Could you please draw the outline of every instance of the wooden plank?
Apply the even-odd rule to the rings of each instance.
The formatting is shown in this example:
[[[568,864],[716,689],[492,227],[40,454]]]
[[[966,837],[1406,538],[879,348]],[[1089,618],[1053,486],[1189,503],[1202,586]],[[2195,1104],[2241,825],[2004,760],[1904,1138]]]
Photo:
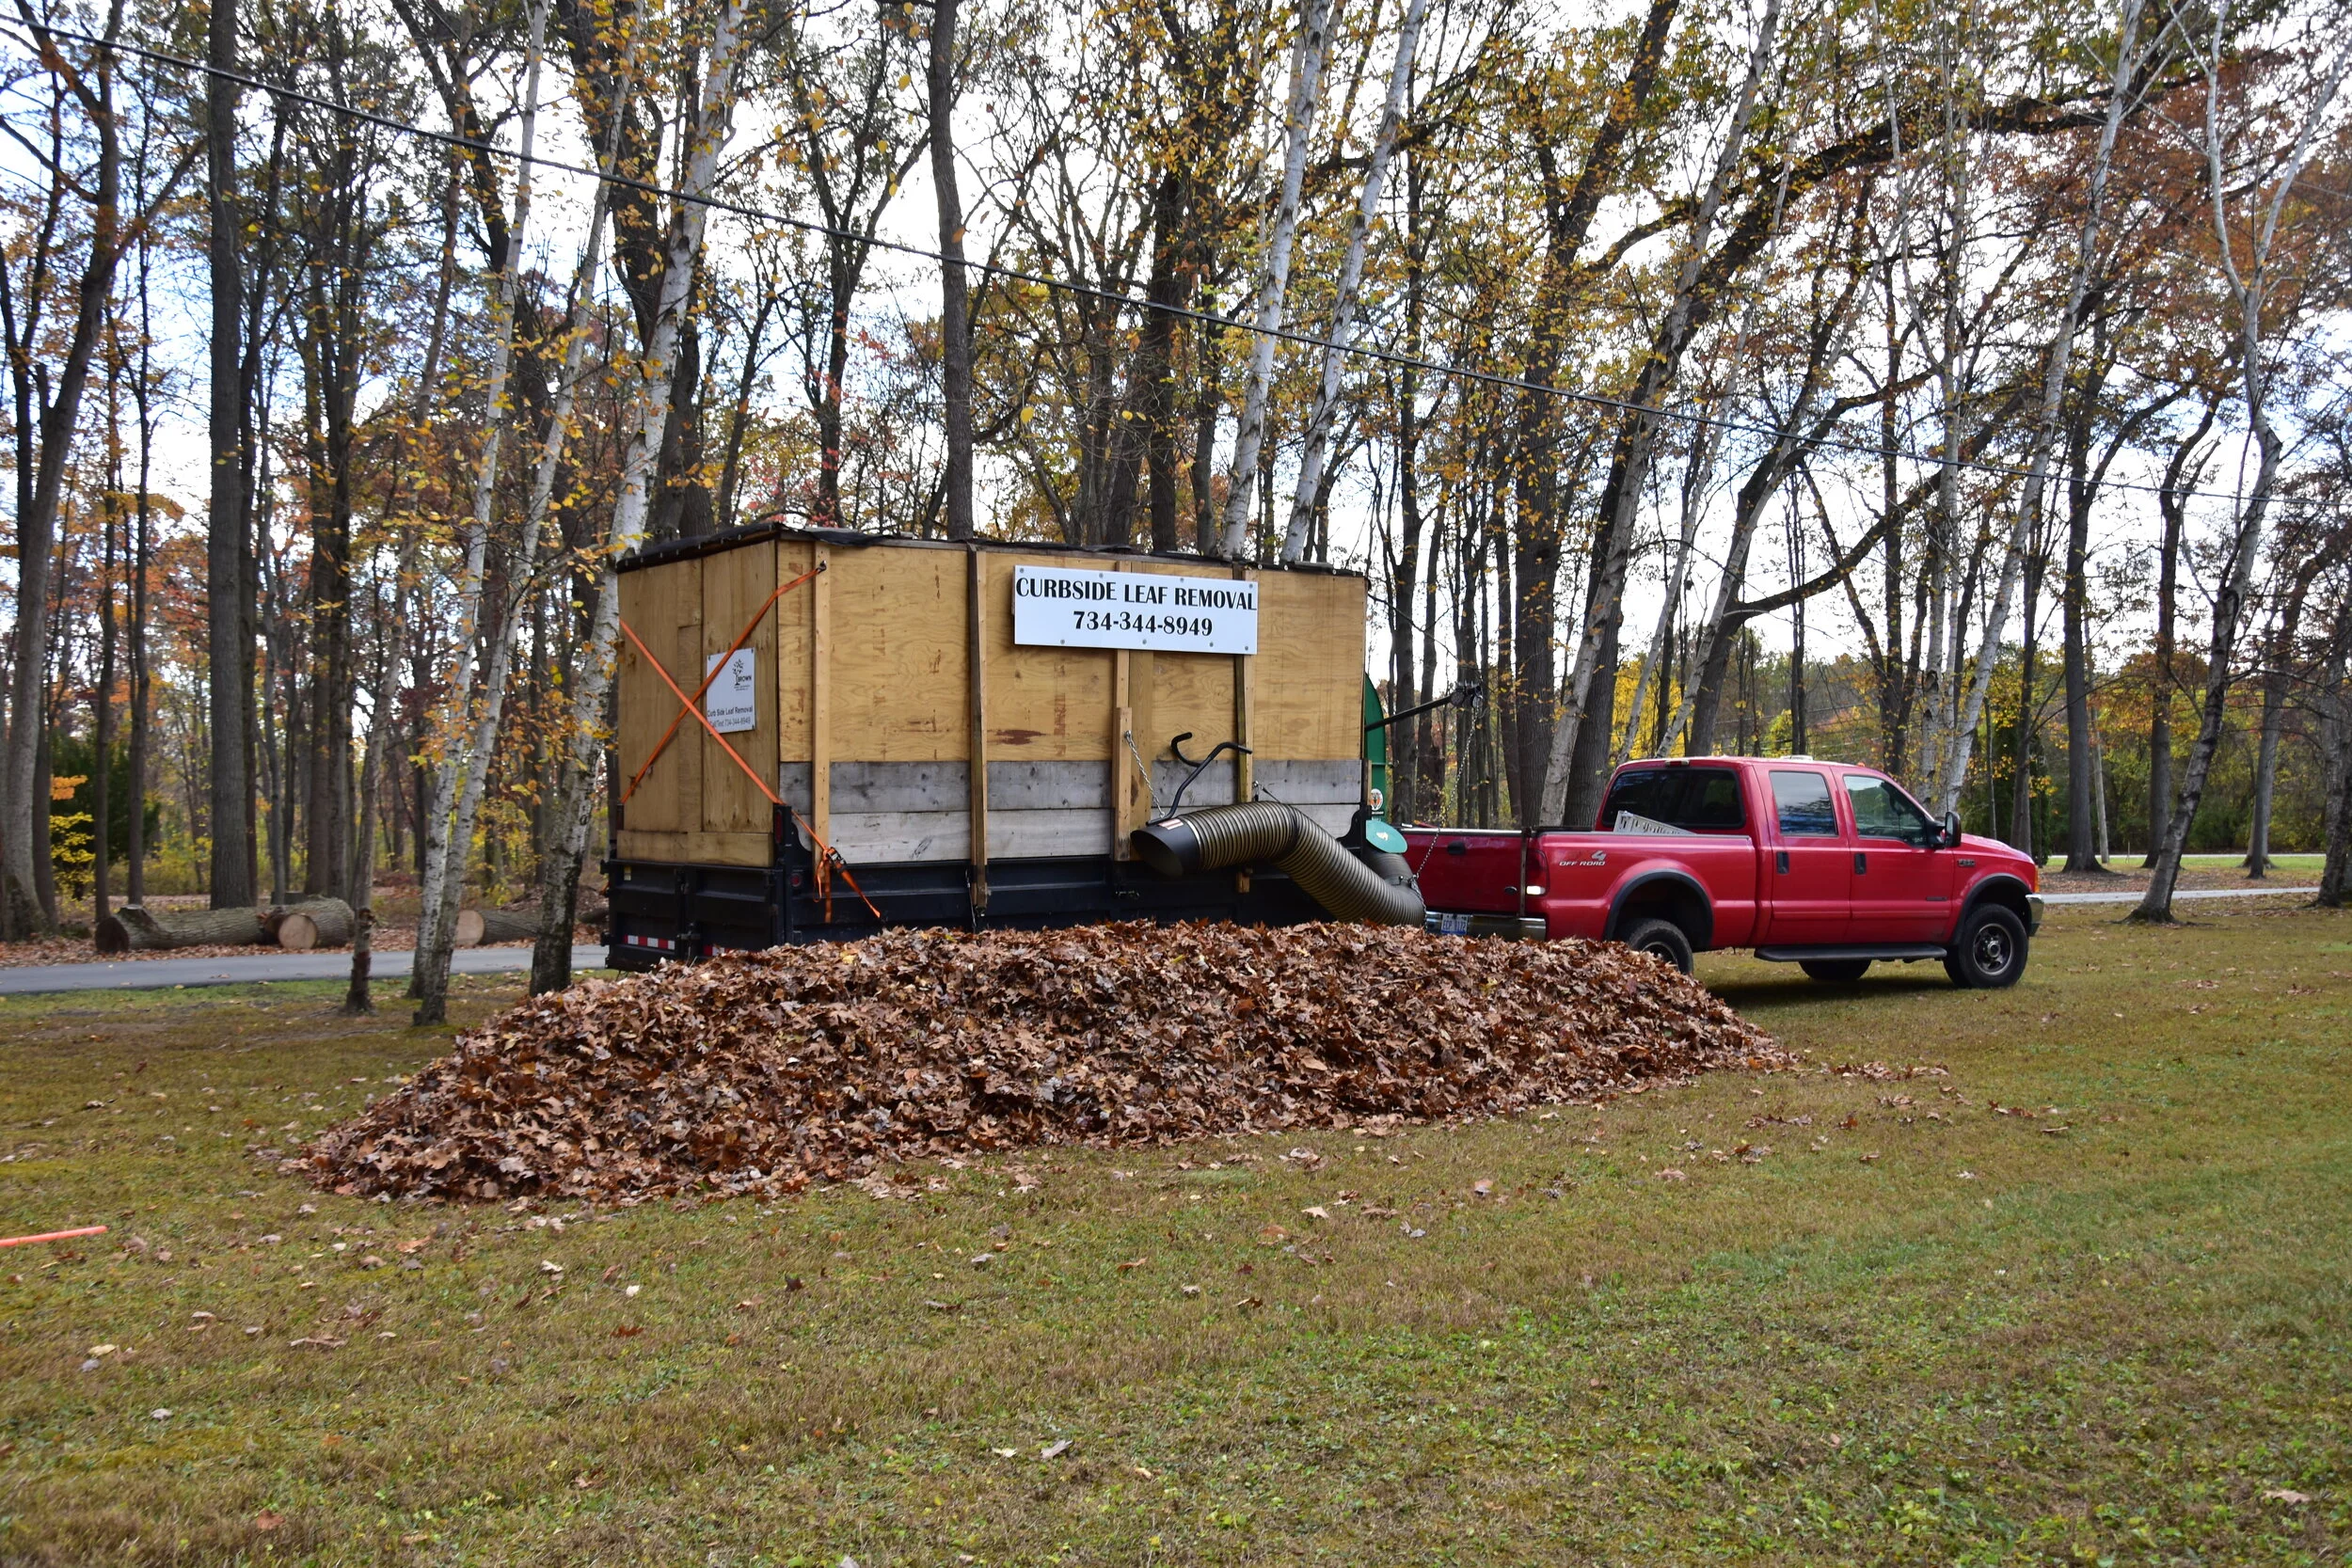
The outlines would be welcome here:
[[[968,547],[965,588],[967,721],[967,764],[966,854],[975,868],[970,900],[976,915],[985,913],[989,897],[987,876],[990,832],[990,770],[988,757],[986,657],[984,625],[986,565],[979,548]]]
[[[763,540],[704,560],[699,652],[691,670],[676,673],[682,684],[702,679],[708,660],[725,652],[756,611],[761,617],[746,647],[752,653],[759,681],[755,692],[755,725],[750,730],[726,734],[727,745],[758,774],[756,783],[707,733],[703,734],[701,831],[718,832],[762,832],[771,821],[771,805],[760,783],[772,781],[776,768],[777,696],[772,675],[777,653],[775,606],[766,605],[776,585],[774,543]]]
[[[1130,649],[1112,650],[1112,706],[1110,714],[1109,758],[1112,783],[1110,837],[1112,857],[1119,862],[1135,858],[1126,835],[1138,793],[1137,777],[1127,754],[1126,744],[1135,720],[1131,701],[1131,682],[1135,656]]]
[[[1246,803],[1254,799],[1255,656],[1234,655],[1233,714],[1234,738],[1245,750],[1236,755],[1233,797],[1236,803]],[[1268,615],[1263,584],[1264,575],[1236,565],[1232,573],[1236,579],[1260,582],[1260,646],[1262,653],[1266,646]]]
[[[625,827],[618,836],[617,852],[621,859],[695,863],[764,866],[770,863],[771,853],[768,833],[656,831]]]
[[[810,825],[821,840],[830,843],[832,736],[830,659],[831,654],[831,547],[818,545],[813,564],[824,568],[807,586],[811,595],[810,666],[809,687],[811,792],[808,816]],[[827,876],[820,864],[820,886]]]
[[[810,650],[817,578],[789,592],[772,610],[778,641],[775,667],[778,721],[777,750],[779,760],[805,763],[810,754],[812,655]],[[782,581],[800,577],[813,567],[817,546],[807,540],[784,540],[776,544],[776,570]]]

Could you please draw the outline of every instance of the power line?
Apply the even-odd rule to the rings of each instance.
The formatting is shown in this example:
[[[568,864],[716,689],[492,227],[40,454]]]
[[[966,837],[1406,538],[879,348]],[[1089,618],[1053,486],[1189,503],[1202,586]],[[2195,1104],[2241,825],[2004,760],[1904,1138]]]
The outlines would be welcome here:
[[[667,199],[934,262],[946,260],[936,250],[771,211],[716,196],[692,196],[669,186],[534,153],[528,158],[499,144],[416,124],[192,57],[49,24],[41,32],[232,82],[276,98],[295,101],[400,135],[540,167]],[[1492,371],[1437,362],[1361,343],[1340,345],[1303,331],[1284,327],[1260,328],[1254,323],[1188,307],[1156,304],[1124,290],[1062,280],[996,262],[966,260],[965,269],[1009,280],[1153,311],[1207,326],[1267,336],[1301,347],[1338,352],[1395,368],[1415,370],[1612,411],[1763,437],[1778,443],[1790,432],[1749,420],[1631,402],[1599,393],[1552,387]],[[1852,455],[1907,462],[1920,467],[1972,471],[2008,480],[2028,480],[2031,469],[1978,459],[1939,457],[1858,440],[1823,436],[1810,444]],[[2161,484],[2109,479],[2103,488],[2237,503],[2249,499],[2233,492],[2198,489],[2169,491]]]

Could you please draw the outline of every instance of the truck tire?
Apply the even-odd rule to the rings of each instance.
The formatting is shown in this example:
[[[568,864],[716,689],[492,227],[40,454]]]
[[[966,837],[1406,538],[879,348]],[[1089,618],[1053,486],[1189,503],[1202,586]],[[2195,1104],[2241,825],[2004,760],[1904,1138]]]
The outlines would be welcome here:
[[[1860,980],[1870,968],[1871,959],[1827,959],[1801,960],[1799,967],[1812,980],[1823,983],[1851,983]]]
[[[1667,920],[1649,918],[1633,923],[1618,940],[1634,951],[1646,954],[1670,964],[1687,976],[1694,971],[1693,951],[1688,937],[1679,927]]]
[[[1964,989],[2001,989],[2013,985],[2022,976],[2028,957],[2028,939],[2023,924],[2013,911],[2001,905],[1987,903],[1979,906],[1964,917],[1956,941],[1944,964],[1954,984]]]

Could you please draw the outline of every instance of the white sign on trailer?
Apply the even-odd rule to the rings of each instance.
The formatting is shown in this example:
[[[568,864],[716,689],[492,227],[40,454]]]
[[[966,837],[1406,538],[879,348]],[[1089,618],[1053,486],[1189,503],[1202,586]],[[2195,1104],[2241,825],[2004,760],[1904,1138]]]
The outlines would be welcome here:
[[[1013,621],[1015,644],[1250,655],[1258,651],[1258,584],[1230,578],[1016,565],[1013,585]]]
[[[707,656],[706,674],[718,670],[705,695],[705,710],[713,729],[723,734],[747,732],[756,727],[756,683],[755,649],[742,647],[726,659],[724,669],[720,671],[720,656]]]

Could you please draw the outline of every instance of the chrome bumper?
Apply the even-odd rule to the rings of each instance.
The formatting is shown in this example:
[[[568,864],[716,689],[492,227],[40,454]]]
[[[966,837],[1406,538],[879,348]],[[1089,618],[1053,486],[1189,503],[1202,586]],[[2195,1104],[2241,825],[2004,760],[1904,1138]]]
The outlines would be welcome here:
[[[2029,935],[2037,933],[2043,920],[2045,906],[2043,898],[2038,895],[2028,895],[2026,898],[2027,910],[2026,925]]]

